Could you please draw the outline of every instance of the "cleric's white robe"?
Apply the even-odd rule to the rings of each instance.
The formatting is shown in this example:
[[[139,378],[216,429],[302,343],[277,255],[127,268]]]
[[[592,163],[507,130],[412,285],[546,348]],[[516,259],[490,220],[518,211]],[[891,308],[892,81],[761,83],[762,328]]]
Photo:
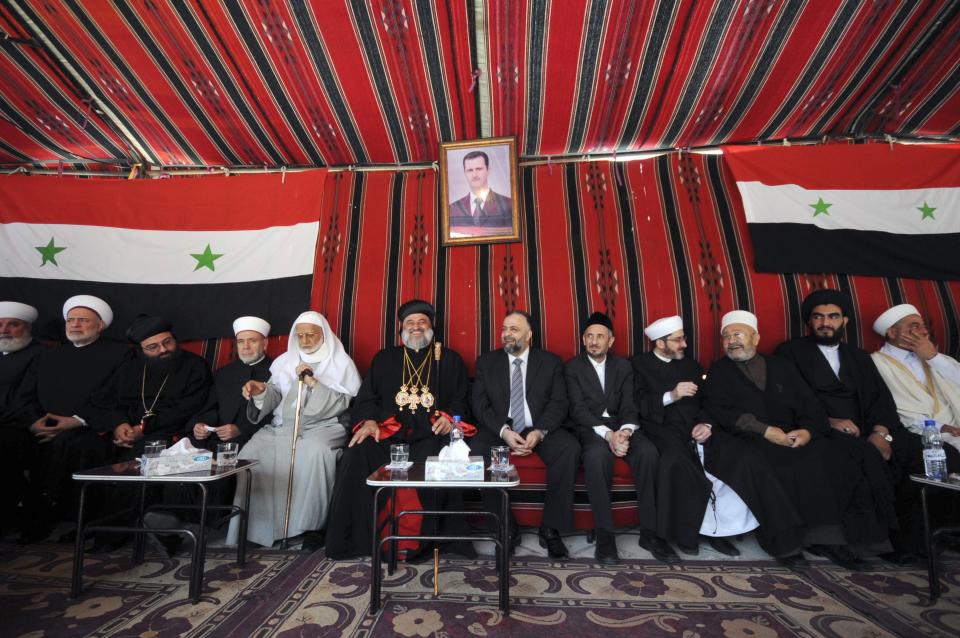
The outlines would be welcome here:
[[[347,436],[346,430],[337,418],[348,409],[351,396],[328,388],[318,381],[314,388],[309,390],[304,383],[301,417],[301,437],[297,444],[288,538],[325,527],[336,473],[336,464]],[[272,422],[261,428],[241,450],[238,459],[257,459],[261,463],[253,469],[248,532],[247,539],[268,547],[282,538],[296,404],[297,385],[293,384],[281,404],[281,391],[271,380],[266,392],[248,403],[248,416],[253,423],[273,414]],[[235,517],[231,522],[227,540],[228,544],[235,544],[239,534],[239,522]],[[244,480],[239,478],[235,504],[242,505]]]

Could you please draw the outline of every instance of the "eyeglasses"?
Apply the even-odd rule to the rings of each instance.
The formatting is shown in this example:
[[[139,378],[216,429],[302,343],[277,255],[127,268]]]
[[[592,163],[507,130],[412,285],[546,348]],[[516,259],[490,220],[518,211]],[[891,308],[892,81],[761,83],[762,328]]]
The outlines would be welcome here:
[[[295,337],[299,340],[314,340],[322,336],[322,332],[315,332],[313,333],[295,333]]]
[[[162,342],[150,344],[142,347],[143,352],[152,353],[159,351],[161,347],[165,350],[170,349],[175,343],[175,339],[172,337],[166,337]]]

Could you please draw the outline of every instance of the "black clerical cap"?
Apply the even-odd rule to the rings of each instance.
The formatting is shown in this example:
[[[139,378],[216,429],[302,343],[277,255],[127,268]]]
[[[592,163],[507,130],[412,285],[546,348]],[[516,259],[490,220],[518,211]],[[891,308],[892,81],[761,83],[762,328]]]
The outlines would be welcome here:
[[[594,312],[581,324],[581,335],[585,332],[590,325],[601,325],[606,327],[613,334],[613,325],[611,320],[606,314],[599,312]]]
[[[157,334],[164,332],[171,331],[173,326],[171,322],[163,317],[140,314],[132,323],[126,331],[126,336],[133,342],[138,343]]]
[[[424,314],[429,317],[431,324],[434,322],[435,312],[434,307],[429,303],[423,300],[417,299],[412,299],[401,305],[398,311],[398,318],[401,322],[409,315],[417,313]]]
[[[838,290],[832,289],[819,289],[809,294],[803,301],[801,311],[803,320],[806,321],[810,318],[811,313],[816,306],[831,304],[840,307],[844,316],[848,316],[852,315],[850,300],[846,294]]]

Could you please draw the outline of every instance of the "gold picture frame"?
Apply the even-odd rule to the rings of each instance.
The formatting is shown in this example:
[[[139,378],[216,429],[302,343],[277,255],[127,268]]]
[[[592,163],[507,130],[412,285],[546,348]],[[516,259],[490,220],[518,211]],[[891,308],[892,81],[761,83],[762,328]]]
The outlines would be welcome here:
[[[520,240],[516,150],[516,140],[513,136],[440,143],[441,218],[444,246],[515,242]],[[504,193],[509,189],[509,197]]]

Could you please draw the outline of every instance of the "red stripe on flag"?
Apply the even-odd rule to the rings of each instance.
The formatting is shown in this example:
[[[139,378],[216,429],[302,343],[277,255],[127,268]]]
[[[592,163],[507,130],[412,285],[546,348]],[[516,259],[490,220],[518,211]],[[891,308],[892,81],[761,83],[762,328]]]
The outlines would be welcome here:
[[[9,176],[0,181],[0,223],[72,224],[153,230],[205,231],[228,230],[256,230],[319,220],[326,169],[301,172],[282,174],[250,174],[230,176],[216,175],[155,180],[80,179],[45,176]]]
[[[909,145],[876,143],[863,145],[835,145],[779,147],[723,147],[724,158],[738,182],[760,182],[767,185],[794,184],[807,189],[888,190],[960,187],[960,145]]]

